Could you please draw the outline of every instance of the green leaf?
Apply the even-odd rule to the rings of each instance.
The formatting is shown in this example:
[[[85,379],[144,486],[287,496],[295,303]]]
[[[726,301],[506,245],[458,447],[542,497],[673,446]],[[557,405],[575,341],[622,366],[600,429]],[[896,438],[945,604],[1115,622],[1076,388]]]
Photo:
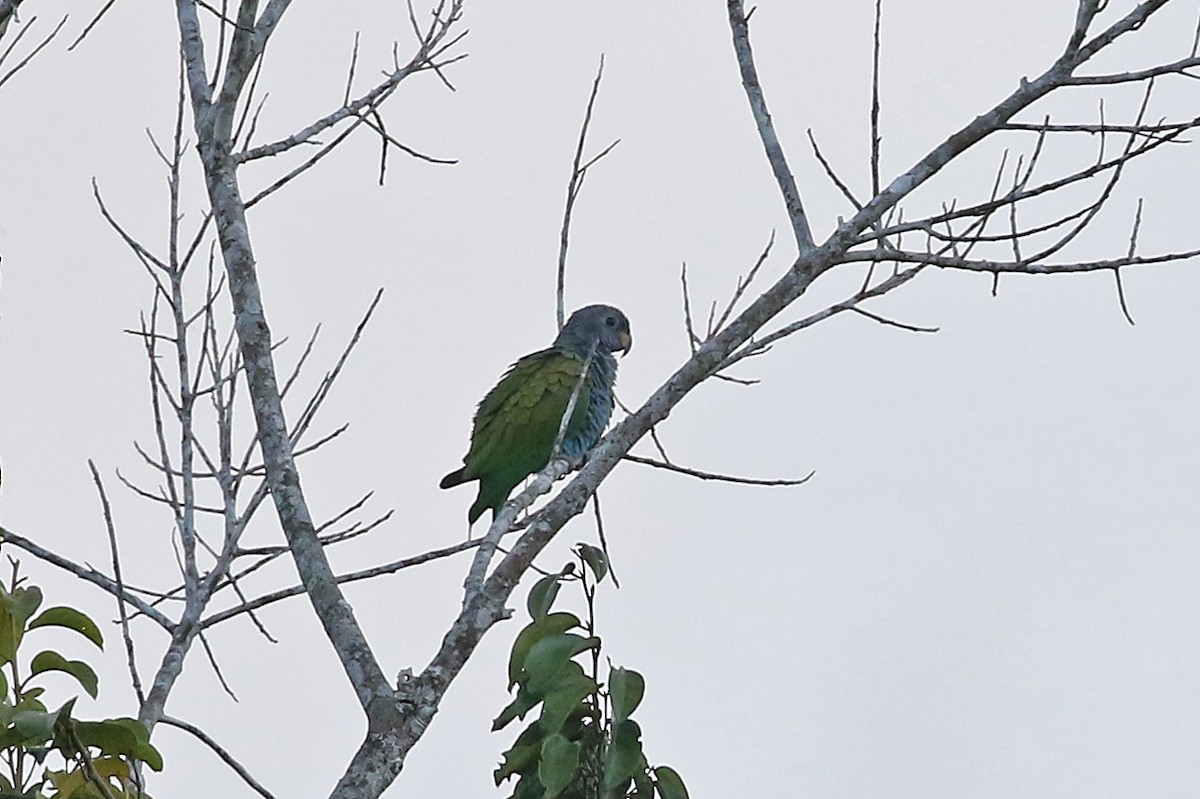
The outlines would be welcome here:
[[[19,622],[23,629],[30,619],[42,605],[42,589],[33,584],[28,588],[18,588],[12,592],[12,614]]]
[[[514,642],[509,662],[509,689],[518,682],[525,660],[534,644],[546,637],[561,634],[567,630],[582,626],[582,622],[574,614],[562,612],[547,615],[539,621],[532,622],[521,631]]]
[[[645,680],[639,672],[618,667],[610,669],[608,690],[612,702],[615,719],[618,723],[628,719],[641,702],[645,691]]]
[[[39,686],[27,688],[23,691],[20,701],[15,707],[16,710],[33,709],[44,711],[47,709],[43,703],[39,701],[39,697],[44,693],[45,689]]]
[[[560,732],[564,723],[576,709],[585,708],[582,699],[599,689],[595,681],[583,674],[567,674],[563,679],[555,681],[552,690],[548,691],[543,700],[543,706],[539,722],[545,733],[550,734]]]
[[[152,769],[157,772],[162,770],[163,764],[161,753],[150,743],[150,733],[144,724],[136,719],[125,717],[105,720],[104,724],[113,725],[127,730],[137,743],[129,752],[121,752],[120,754],[139,760],[145,763]]]
[[[491,728],[493,732],[500,730],[517,718],[523,718],[534,707],[541,702],[541,698],[532,694],[527,688],[523,687],[518,691],[517,697],[504,708],[494,721]]]
[[[136,719],[127,717],[117,717],[119,718],[108,719],[104,722],[124,727],[130,731],[135,737],[138,743],[149,743],[150,737],[149,731],[145,725]]]
[[[535,774],[525,774],[519,780],[515,791],[510,799],[543,799],[545,795],[545,789],[537,778]]]
[[[605,754],[604,773],[604,790],[608,791],[626,784],[638,771],[647,768],[640,740],[641,731],[637,723],[631,720],[626,720],[614,726],[612,743]]]
[[[59,714],[36,710],[22,710],[13,715],[13,729],[25,740],[42,742],[52,738],[55,722]]]
[[[523,664],[523,670],[529,673],[531,683],[544,683],[554,676],[570,659],[581,652],[601,646],[598,637],[583,637],[569,632],[540,639],[532,646]]]
[[[524,772],[529,766],[536,762],[541,751],[541,740],[535,743],[522,746],[515,746],[503,754],[504,761],[494,772],[495,783],[498,787],[503,780]]]
[[[55,798],[60,797],[67,799],[92,799],[84,791],[89,787],[85,773],[82,769],[77,768],[70,771],[54,771],[47,774],[56,791]]]
[[[53,747],[41,745],[39,746],[30,745],[25,747],[25,751],[39,764],[44,764],[46,757],[54,750]]]
[[[609,569],[607,556],[602,549],[586,543],[578,543],[578,551],[581,557],[591,570],[597,583],[601,582],[607,574]]]
[[[8,727],[0,733],[0,750],[6,749],[13,746],[24,745],[26,741],[26,735],[14,727]],[[41,739],[38,743],[46,741]]]
[[[542,699],[551,694],[561,685],[565,685],[571,681],[581,679],[587,679],[582,665],[573,660],[567,660],[562,667],[545,681],[539,680],[532,680],[528,683],[529,689]]]
[[[679,774],[672,768],[668,766],[659,766],[652,769],[655,777],[655,786],[661,799],[689,799],[689,794]]]
[[[560,575],[548,575],[537,582],[530,591],[527,600],[527,610],[535,622],[545,618],[559,591],[560,585]]]
[[[21,632],[16,630],[12,618],[9,614],[1,614],[0,619],[0,667],[16,659],[16,650],[19,645]]]
[[[634,785],[634,791],[628,795],[628,799],[654,799],[655,785],[649,774],[646,770],[639,770],[633,775]]]
[[[23,628],[44,600],[41,590],[35,586],[17,588],[11,595],[13,600],[12,613],[20,622]]]
[[[149,766],[154,772],[162,772],[164,765],[161,753],[150,742],[140,742],[135,751],[133,757]]]
[[[62,606],[48,609],[28,624],[27,629],[31,630],[39,627],[48,626],[62,627],[73,630],[83,635],[95,644],[98,648],[103,649],[103,637],[98,627],[92,619],[85,614],[73,608]]]
[[[139,742],[136,734],[126,726],[113,720],[95,722],[76,722],[76,734],[82,744],[99,748],[103,754],[132,756],[138,747]]]
[[[16,654],[24,634],[26,622],[36,611],[42,600],[41,590],[36,587],[18,588],[11,592],[0,587],[0,665],[16,660]]]
[[[581,747],[581,743],[569,741],[559,733],[546,738],[542,745],[541,756],[538,767],[538,777],[546,790],[546,799],[552,799],[560,794],[570,783],[578,767]]]
[[[504,755],[506,762],[496,769],[497,784],[509,775],[500,773],[509,765],[513,765],[512,773],[524,776],[536,773],[536,763],[541,751],[544,736],[539,725],[535,722],[529,725],[517,738],[510,749]],[[527,748],[532,749],[533,757],[526,761],[527,755],[523,752],[518,753],[518,750],[524,750]]]
[[[115,778],[123,783],[129,780],[131,776],[131,770],[128,762],[122,758],[110,756],[103,756],[93,759],[93,765],[99,776],[105,779]]]
[[[33,658],[31,665],[31,674],[35,675],[51,671],[61,671],[74,677],[93,699],[98,695],[98,678],[93,669],[83,661],[66,659],[57,652],[47,650],[40,653]]]

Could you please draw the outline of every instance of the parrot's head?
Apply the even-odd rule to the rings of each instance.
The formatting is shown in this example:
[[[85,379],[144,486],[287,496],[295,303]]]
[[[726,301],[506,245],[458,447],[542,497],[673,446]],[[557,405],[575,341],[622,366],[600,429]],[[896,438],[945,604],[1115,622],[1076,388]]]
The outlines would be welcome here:
[[[555,343],[582,352],[590,351],[593,345],[606,352],[621,352],[623,356],[632,348],[632,340],[629,322],[624,313],[615,307],[597,304],[583,307],[574,312],[563,327]]]

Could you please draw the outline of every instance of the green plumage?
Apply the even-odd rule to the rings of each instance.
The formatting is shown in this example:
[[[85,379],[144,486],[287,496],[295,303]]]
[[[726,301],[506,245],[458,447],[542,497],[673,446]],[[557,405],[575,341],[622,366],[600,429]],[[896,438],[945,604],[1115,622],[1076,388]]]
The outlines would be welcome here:
[[[513,489],[527,476],[545,467],[550,458],[558,431],[573,392],[579,387],[576,403],[563,438],[560,454],[570,457],[580,456],[599,440],[613,408],[612,389],[617,365],[612,350],[627,350],[631,344],[628,323],[621,311],[607,306],[589,306],[574,313],[552,347],[530,354],[517,361],[481,402],[475,416],[471,443],[462,468],[445,476],[439,485],[445,489],[473,480],[479,480],[479,492],[467,515],[471,524],[490,508],[495,515]],[[589,372],[579,383],[586,362]]]
[[[543,468],[549,460],[560,423],[583,366],[583,360],[549,349],[526,356],[518,361],[479,406],[470,449],[464,459],[466,466],[442,481],[443,488],[453,477],[453,484],[479,479],[479,494],[467,515],[472,524],[487,508],[498,510],[514,487],[528,475]],[[567,429],[568,434],[577,432],[586,418],[588,400],[581,392]]]

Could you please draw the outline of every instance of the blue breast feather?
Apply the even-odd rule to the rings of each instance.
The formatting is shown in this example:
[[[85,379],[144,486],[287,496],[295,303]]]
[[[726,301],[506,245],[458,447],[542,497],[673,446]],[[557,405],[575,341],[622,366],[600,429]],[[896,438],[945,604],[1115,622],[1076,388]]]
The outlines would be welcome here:
[[[588,392],[588,409],[584,426],[577,432],[564,438],[562,446],[562,455],[572,459],[581,456],[598,442],[609,422],[614,405],[612,393],[617,367],[616,359],[610,352],[597,352],[592,360],[582,390]]]

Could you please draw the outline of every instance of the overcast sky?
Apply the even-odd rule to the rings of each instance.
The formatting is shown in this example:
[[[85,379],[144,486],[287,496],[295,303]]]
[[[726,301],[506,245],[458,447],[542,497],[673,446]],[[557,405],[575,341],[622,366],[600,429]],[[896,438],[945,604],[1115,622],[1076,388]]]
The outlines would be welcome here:
[[[929,271],[871,308],[906,323],[940,327],[936,335],[913,334],[846,314],[810,329],[735,370],[757,386],[709,382],[689,396],[659,431],[673,460],[697,468],[757,477],[816,476],[796,489],[712,485],[626,463],[602,487],[607,536],[623,588],[601,590],[599,619],[607,657],[644,673],[649,687],[639,716],[650,761],[677,767],[695,797],[794,795],[817,797],[1194,797],[1200,793],[1200,273],[1190,262],[1124,272],[1133,327],[1122,318],[1111,275],[1004,278],[994,298],[986,277]],[[594,148],[623,141],[592,173],[576,212],[566,304],[614,303],[630,317],[636,347],[620,364],[619,397],[637,405],[687,356],[678,274],[686,261],[696,307],[725,299],[776,229],[782,236],[764,270],[763,288],[792,261],[787,222],[741,92],[722,2],[467,2],[467,59],[448,70],[457,92],[428,77],[405,83],[385,111],[390,132],[413,147],[460,163],[444,167],[390,155],[386,186],[377,186],[378,142],[365,134],[249,215],[270,323],[289,366],[316,323],[324,328],[304,387],[316,386],[380,286],[385,298],[318,424],[323,433],[348,420],[348,433],[300,465],[315,515],[326,519],[371,489],[365,518],[397,508],[388,525],[332,554],[337,570],[361,568],[462,540],[471,490],[438,491],[437,482],[464,454],[473,408],[510,362],[554,338],[554,268],[560,215],[578,124],[600,53],[607,63],[593,130]],[[114,470],[153,486],[131,442],[153,443],[144,352],[127,330],[150,305],[150,279],[99,216],[89,183],[94,176],[112,212],[151,249],[164,247],[166,178],[144,130],[166,142],[176,113],[177,47],[172,4],[122,0],[74,53],[60,39],[0,91],[0,446],[3,525],[79,560],[107,564],[107,542],[85,459],[93,457],[107,479],[131,581],[166,588],[175,582],[169,514],[119,487]],[[300,598],[262,613],[278,645],[239,619],[209,637],[237,703],[227,698],[197,648],[167,710],[206,728],[279,797],[326,796],[363,735],[358,706],[306,603]],[[1075,14],[1070,1],[886,0],[884,14],[882,121],[884,182],[1058,56]],[[860,196],[867,193],[871,3],[762,0],[751,24],[761,78],[819,240],[850,210],[810,156],[807,128]],[[297,1],[268,49],[260,142],[283,136],[340,105],[355,30],[362,30],[359,87],[390,65],[392,41],[411,42],[402,3],[358,3],[351,14]],[[495,627],[452,690],[388,796],[497,796],[490,773],[515,733],[490,734],[490,721],[506,703],[504,661],[520,622]],[[1146,198],[1140,245],[1147,254],[1200,246],[1195,195],[1200,163],[1194,147],[1170,146],[1138,163],[1092,231],[1066,254],[1075,259],[1124,255],[1138,197]],[[458,609],[467,561],[458,558],[346,589],[389,674],[426,665]],[[168,769],[149,786],[157,797],[251,795],[211,754],[177,729],[157,730]],[[1133,69],[1189,54],[1199,4],[1178,0],[1096,69]],[[1028,153],[1029,137],[985,142],[913,199],[913,213],[986,197],[1003,147]],[[136,714],[115,626],[105,625],[110,644],[99,662],[102,696],[81,714]],[[24,555],[21,561],[54,601],[78,604],[105,622],[115,615],[113,600]],[[1082,89],[1036,107],[1025,119],[1096,122],[1099,92]],[[1182,79],[1161,81],[1148,118],[1200,116],[1199,89]],[[864,275],[849,270],[822,278],[788,320],[850,296]],[[1051,142],[1043,174],[1093,158],[1098,142],[1083,135]],[[574,542],[595,537],[588,515],[565,527],[539,563],[556,570]],[[1106,93],[1106,119],[1131,122],[1141,97],[1133,90]],[[155,669],[165,639],[147,625],[137,643],[143,675]],[[26,0],[21,17],[47,32],[60,8],[46,0]],[[262,592],[294,583],[294,570],[283,561],[248,587]],[[243,169],[250,191],[268,184],[294,160]],[[196,165],[184,176],[188,224],[203,211]],[[268,510],[246,543],[280,543]],[[94,11],[71,11],[70,39]],[[1113,0],[1106,19],[1133,5]]]

